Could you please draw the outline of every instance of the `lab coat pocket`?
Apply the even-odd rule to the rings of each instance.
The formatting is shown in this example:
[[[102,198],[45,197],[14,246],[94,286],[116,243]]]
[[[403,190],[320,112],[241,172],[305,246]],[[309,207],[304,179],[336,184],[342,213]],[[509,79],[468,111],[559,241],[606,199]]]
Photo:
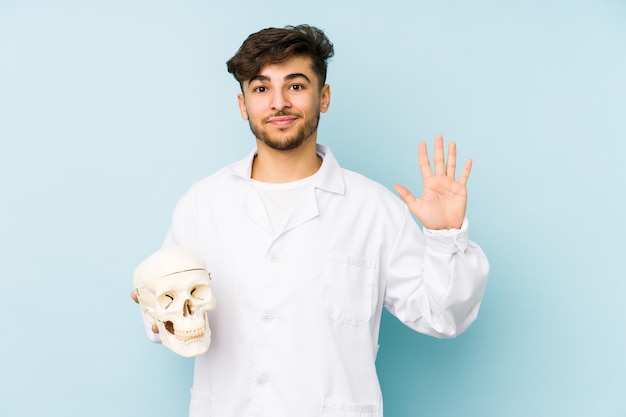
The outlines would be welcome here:
[[[323,403],[321,417],[382,417],[382,406],[381,402],[368,404],[357,404],[339,401],[330,398],[326,398]]]
[[[323,278],[323,300],[326,313],[330,319],[338,322],[355,325],[359,325],[367,323],[372,315],[374,290],[374,278],[376,261],[374,259],[330,254],[326,257],[326,263]]]
[[[189,417],[208,417],[212,416],[212,409],[210,400],[208,395],[204,391],[194,390],[192,387],[191,392],[191,397],[189,413]]]

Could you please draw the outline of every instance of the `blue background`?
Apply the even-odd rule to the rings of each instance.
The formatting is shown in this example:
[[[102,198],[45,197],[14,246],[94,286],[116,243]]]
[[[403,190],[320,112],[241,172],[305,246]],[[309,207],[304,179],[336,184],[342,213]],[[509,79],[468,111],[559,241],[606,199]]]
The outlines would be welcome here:
[[[0,0],[0,315],[0,415],[5,416],[185,416],[193,363],[145,340],[137,307],[128,299],[135,265],[161,245],[175,202],[191,183],[249,152],[255,143],[236,106],[237,84],[226,71],[225,64],[248,34],[268,26],[309,23],[325,30],[337,48],[327,78],[333,93],[330,111],[322,117],[319,141],[330,146],[341,163],[390,187],[398,181],[419,193],[421,185],[417,164],[417,143],[439,133],[458,142],[460,158],[474,158],[468,211],[472,237],[490,257],[492,272],[478,321],[458,339],[439,340],[411,332],[389,315],[384,315],[378,366],[385,398],[386,416],[626,416],[625,191],[623,162],[626,145],[626,2],[619,0],[559,1],[414,1],[216,2],[193,0],[30,1]]]

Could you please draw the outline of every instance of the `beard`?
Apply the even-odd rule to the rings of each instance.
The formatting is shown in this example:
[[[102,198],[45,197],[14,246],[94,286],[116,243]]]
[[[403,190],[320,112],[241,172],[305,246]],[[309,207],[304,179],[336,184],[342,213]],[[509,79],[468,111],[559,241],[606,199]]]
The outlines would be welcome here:
[[[317,131],[320,118],[319,110],[315,115],[306,119],[304,125],[300,127],[297,131],[291,134],[284,132],[280,132],[272,136],[267,130],[262,127],[265,123],[266,119],[262,120],[262,125],[260,126],[250,120],[249,125],[252,132],[256,138],[266,144],[271,149],[279,151],[287,151],[299,148],[309,138]],[[284,116],[288,116],[292,114],[281,111],[271,117]]]

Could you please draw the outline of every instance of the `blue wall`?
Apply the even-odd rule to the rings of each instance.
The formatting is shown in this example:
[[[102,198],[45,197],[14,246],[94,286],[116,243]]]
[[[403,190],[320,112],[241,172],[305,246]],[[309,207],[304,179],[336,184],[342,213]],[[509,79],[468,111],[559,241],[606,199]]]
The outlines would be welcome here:
[[[623,163],[626,146],[626,3],[620,0],[558,1],[402,1],[232,2],[144,0],[80,1],[0,0],[0,315],[0,415],[5,416],[185,416],[193,363],[146,341],[139,324],[139,310],[128,298],[134,266],[161,244],[175,202],[193,181],[246,154],[254,142],[236,107],[237,86],[225,69],[225,62],[249,33],[268,26],[308,23],[324,28],[337,48],[328,79],[334,93],[331,108],[322,118],[319,141],[331,146],[341,163],[390,186],[396,181],[420,190],[416,144],[439,133],[458,142],[461,158],[473,157],[469,211],[472,238],[488,253],[493,268],[479,319],[465,334],[454,340],[437,340],[411,332],[389,315],[384,317],[378,366],[383,387],[387,416],[525,416],[626,416],[626,275],[624,271],[626,194]]]

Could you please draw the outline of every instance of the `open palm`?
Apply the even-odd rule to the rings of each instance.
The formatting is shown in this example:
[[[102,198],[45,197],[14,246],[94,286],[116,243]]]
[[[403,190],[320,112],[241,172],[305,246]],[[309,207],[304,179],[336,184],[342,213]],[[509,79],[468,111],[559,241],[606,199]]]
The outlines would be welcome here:
[[[434,160],[434,173],[432,170],[428,155],[426,143],[420,142],[418,152],[418,160],[423,181],[423,190],[421,198],[416,198],[407,188],[397,183],[394,188],[407,205],[411,211],[420,221],[424,227],[435,230],[460,228],[464,219],[467,203],[467,182],[471,169],[472,161],[468,160],[465,164],[458,180],[455,179],[456,163],[456,146],[454,142],[449,143],[448,148],[447,161],[444,157],[444,147],[442,135],[437,135],[435,139]]]

